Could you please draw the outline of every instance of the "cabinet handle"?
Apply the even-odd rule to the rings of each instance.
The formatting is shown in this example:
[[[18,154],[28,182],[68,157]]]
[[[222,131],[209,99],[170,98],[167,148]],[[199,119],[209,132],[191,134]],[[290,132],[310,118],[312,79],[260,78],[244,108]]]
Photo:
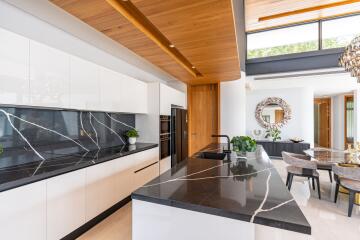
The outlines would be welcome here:
[[[146,169],[147,168],[148,168],[156,164],[158,162],[153,162],[155,163],[152,163],[142,168],[135,171],[134,173],[137,173]]]

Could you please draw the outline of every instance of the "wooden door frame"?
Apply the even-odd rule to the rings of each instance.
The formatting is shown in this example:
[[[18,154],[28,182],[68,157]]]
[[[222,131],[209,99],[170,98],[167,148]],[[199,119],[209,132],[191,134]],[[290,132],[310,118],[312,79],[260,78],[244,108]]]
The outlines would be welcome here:
[[[348,95],[344,95],[344,149],[348,148],[347,147],[348,142],[347,141],[347,115],[346,113],[347,109],[346,102],[347,104],[347,99],[352,99],[354,102],[354,95],[352,94],[346,94]]]
[[[329,120],[329,148],[333,147],[332,146],[332,99],[329,97],[325,98],[314,98],[314,104],[316,104],[327,103],[329,106],[329,112],[328,116]]]

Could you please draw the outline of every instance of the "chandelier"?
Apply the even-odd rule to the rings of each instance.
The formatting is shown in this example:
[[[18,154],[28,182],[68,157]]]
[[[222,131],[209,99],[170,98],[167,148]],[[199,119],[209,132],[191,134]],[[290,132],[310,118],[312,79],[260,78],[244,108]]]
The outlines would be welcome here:
[[[358,82],[360,82],[360,36],[359,36],[354,39],[351,42],[345,49],[344,53],[340,56],[339,63],[339,65],[345,68],[345,71],[350,72],[352,77],[356,77],[358,78]]]

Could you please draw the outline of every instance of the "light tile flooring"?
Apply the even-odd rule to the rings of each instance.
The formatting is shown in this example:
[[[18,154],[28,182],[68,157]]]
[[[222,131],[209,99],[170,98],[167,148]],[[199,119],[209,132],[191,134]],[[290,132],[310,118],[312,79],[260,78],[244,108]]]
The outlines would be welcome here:
[[[355,205],[354,206],[353,214],[351,218],[347,218],[348,197],[344,194],[339,194],[339,198],[337,204],[333,203],[334,195],[334,185],[330,183],[327,171],[320,171],[320,179],[322,200],[318,200],[317,192],[310,189],[308,181],[303,178],[295,178],[292,187],[291,192],[312,227],[312,234],[309,240],[360,240],[360,207]],[[129,203],[80,237],[79,240],[113,240],[111,239],[131,240],[131,203]],[[274,160],[272,161],[285,182],[286,176],[285,163],[281,160]]]

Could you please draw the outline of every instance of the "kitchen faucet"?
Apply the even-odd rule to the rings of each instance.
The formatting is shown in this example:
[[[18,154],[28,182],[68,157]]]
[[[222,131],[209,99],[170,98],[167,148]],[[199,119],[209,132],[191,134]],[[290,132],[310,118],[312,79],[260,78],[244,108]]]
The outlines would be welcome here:
[[[230,141],[230,137],[227,135],[217,135],[213,134],[213,135],[210,136],[213,137],[218,137],[227,138],[227,150],[223,150],[224,153],[231,153]]]

